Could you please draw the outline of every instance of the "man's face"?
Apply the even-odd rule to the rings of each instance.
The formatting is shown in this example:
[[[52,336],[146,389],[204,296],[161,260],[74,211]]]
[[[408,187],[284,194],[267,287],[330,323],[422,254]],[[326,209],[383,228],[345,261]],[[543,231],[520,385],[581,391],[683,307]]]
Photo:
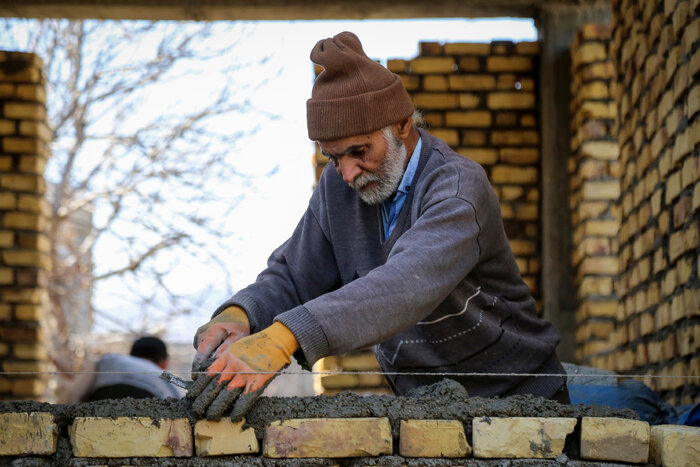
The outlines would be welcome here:
[[[353,136],[336,140],[319,142],[322,153],[332,161],[338,173],[349,186],[356,190],[363,201],[371,205],[381,203],[390,197],[396,190],[401,180],[405,168],[407,152],[403,141],[391,131],[391,126],[367,135]]]

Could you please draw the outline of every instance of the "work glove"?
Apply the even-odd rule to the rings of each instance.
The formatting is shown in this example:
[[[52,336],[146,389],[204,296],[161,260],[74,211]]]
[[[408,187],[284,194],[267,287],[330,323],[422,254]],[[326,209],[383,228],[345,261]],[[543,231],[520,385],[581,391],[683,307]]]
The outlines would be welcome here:
[[[206,413],[206,418],[216,420],[233,404],[231,419],[235,422],[239,421],[276,375],[290,364],[292,355],[300,348],[295,337],[288,328],[281,323],[276,322],[264,330],[234,342],[226,348],[220,347],[215,353],[215,359],[207,371],[207,378],[220,374],[219,378],[211,381],[201,393],[192,395],[196,398],[192,404],[192,411],[200,417]]]
[[[212,363],[208,359],[213,353],[217,349],[221,347],[226,348],[232,343],[243,337],[250,335],[250,325],[246,312],[240,306],[229,306],[196,331],[193,344],[197,350],[192,365],[192,379],[197,379],[199,372],[203,371]]]

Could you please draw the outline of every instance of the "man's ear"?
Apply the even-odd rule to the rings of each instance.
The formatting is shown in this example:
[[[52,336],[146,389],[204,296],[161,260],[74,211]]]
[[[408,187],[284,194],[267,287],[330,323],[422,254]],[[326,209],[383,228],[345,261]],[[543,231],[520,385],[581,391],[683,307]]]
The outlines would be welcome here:
[[[410,116],[402,122],[397,123],[397,133],[400,138],[405,140],[411,133],[412,128],[413,124],[412,116]]]

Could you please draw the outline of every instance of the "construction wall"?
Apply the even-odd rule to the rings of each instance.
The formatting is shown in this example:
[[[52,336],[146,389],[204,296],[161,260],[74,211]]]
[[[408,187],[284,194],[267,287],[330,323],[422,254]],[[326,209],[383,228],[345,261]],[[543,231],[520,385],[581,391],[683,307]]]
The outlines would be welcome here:
[[[619,302],[616,318],[616,329],[611,338],[613,352],[592,358],[597,365],[626,373],[677,376],[700,376],[700,266],[698,254],[700,211],[700,0],[676,0],[616,1],[612,1],[612,54],[616,64],[616,101],[618,105],[621,185],[621,226],[619,236],[619,277],[616,286]],[[700,380],[683,378],[646,379],[648,384],[674,403],[700,402]]]
[[[26,53],[0,52],[0,367],[3,372],[34,372],[46,370],[47,353],[42,334],[48,306],[47,273],[50,268],[49,241],[46,233],[48,216],[45,195],[44,169],[48,154],[49,129],[46,124],[45,91],[41,60],[35,55]],[[46,386],[39,375],[22,376],[6,375],[0,376],[0,399],[44,398]]]
[[[620,229],[620,211],[619,207],[620,185],[619,147],[615,133],[617,110],[612,93],[614,87],[615,67],[609,52],[611,35],[609,26],[593,24],[584,27],[576,36],[571,46],[572,79],[571,86],[571,154],[569,164],[569,176],[573,245],[572,262],[575,272],[574,282],[576,293],[576,326],[577,360],[587,365],[596,364],[595,356],[610,351],[615,346],[610,338],[616,327],[618,300],[614,285],[618,270],[618,233]]]
[[[579,467],[614,465],[624,462],[671,466],[690,465],[695,461],[700,434],[696,428],[670,425],[658,427],[625,416],[622,412],[604,408],[563,406],[555,402],[532,398],[490,403],[486,400],[460,395],[457,387],[446,388],[444,395],[402,398],[380,396],[356,396],[318,397],[302,399],[262,398],[249,413],[250,420],[234,424],[228,419],[213,421],[192,419],[182,401],[157,399],[108,401],[70,406],[0,404],[0,462],[4,465],[56,465],[80,467],[101,465],[182,466],[206,465],[295,466],[381,466],[469,465],[488,466],[515,465],[560,466],[574,460]]]

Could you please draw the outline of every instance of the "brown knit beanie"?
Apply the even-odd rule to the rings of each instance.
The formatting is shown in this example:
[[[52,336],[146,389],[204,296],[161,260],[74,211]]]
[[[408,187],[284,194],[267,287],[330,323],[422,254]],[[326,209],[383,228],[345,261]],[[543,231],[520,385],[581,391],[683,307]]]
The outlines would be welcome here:
[[[312,50],[310,56],[311,60],[324,68],[315,81],[312,92],[312,97],[307,102],[307,117],[308,135],[311,140],[323,141],[370,133],[395,123],[402,122],[414,112],[414,106],[399,77],[371,59],[365,54],[357,36],[350,32],[342,32],[334,37],[319,41]]]

